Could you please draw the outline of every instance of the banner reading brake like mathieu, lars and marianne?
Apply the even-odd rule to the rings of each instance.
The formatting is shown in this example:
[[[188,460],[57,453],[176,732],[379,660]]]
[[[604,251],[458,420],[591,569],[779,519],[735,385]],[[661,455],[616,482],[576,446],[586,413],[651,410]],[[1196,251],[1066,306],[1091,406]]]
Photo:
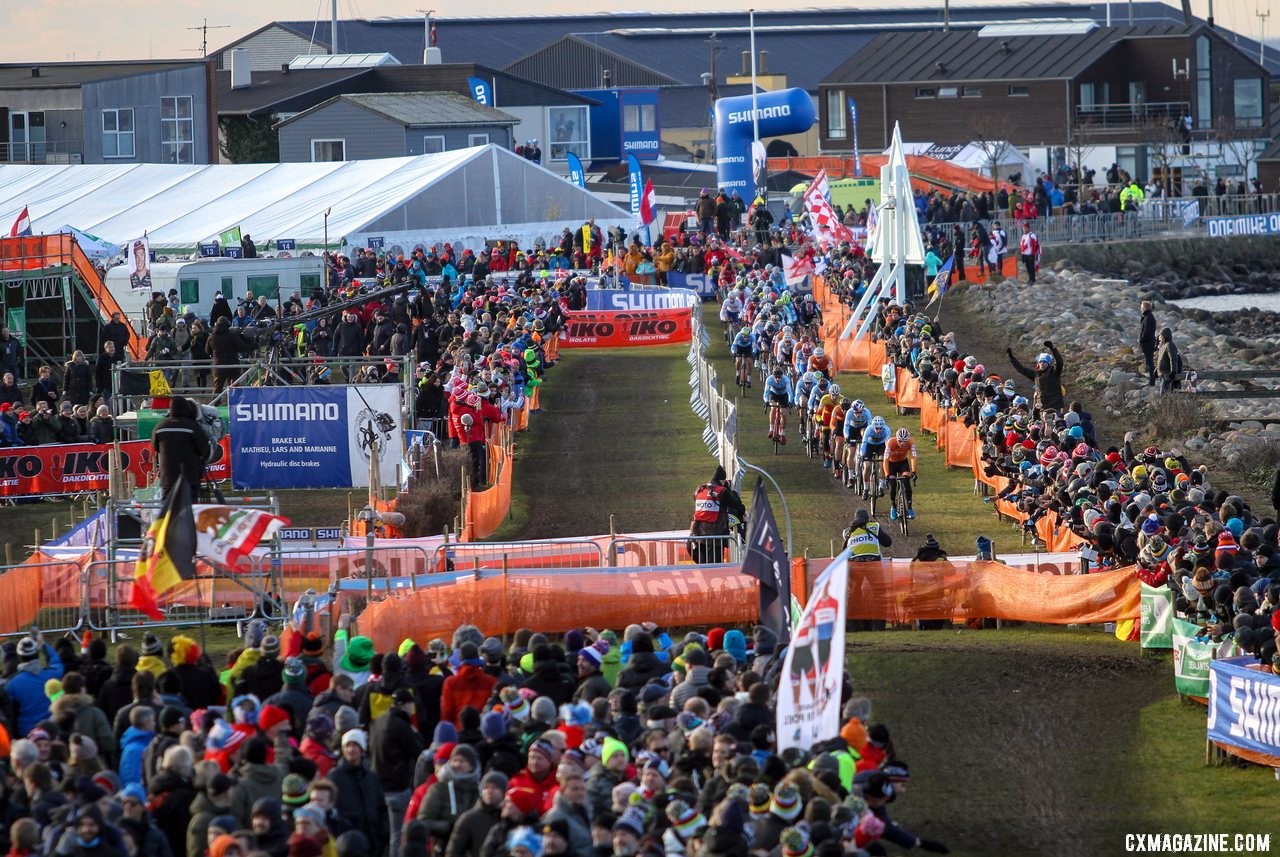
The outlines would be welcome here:
[[[561,348],[649,346],[689,343],[692,335],[691,310],[682,308],[673,308],[622,312],[600,311],[565,311],[565,324],[558,341]]]

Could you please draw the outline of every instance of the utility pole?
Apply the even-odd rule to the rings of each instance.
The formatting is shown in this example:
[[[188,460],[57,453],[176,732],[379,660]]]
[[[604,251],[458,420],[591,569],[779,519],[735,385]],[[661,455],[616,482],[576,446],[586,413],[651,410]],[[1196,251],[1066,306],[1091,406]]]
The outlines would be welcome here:
[[[207,45],[207,32],[211,29],[223,29],[230,28],[230,25],[208,25],[207,18],[203,18],[201,26],[195,27],[187,27],[188,30],[201,32],[201,45],[200,52],[201,56],[208,56]]]
[[[1260,19],[1259,59],[1259,65],[1263,65],[1265,57],[1265,31],[1267,20],[1271,14],[1269,8],[1264,12],[1260,3],[1255,15]]]

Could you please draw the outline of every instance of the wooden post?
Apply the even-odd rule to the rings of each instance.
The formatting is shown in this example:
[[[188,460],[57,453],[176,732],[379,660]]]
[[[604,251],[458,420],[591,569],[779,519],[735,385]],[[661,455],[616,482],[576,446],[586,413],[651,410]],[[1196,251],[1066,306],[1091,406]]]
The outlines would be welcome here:
[[[5,547],[5,555],[6,559],[5,564],[10,567],[14,566],[13,549],[13,544],[6,542]]]
[[[507,554],[504,552],[502,558],[502,623],[504,648],[505,648],[509,626],[509,621],[508,598],[509,566]]]

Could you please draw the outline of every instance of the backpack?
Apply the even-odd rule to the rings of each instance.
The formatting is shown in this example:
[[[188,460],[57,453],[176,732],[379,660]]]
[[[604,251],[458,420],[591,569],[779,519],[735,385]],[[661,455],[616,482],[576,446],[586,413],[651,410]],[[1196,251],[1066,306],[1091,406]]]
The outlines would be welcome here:
[[[200,413],[197,419],[198,424],[208,439],[210,448],[207,463],[212,463],[218,461],[222,455],[221,441],[227,434],[226,422],[216,407],[206,404],[199,405]]]

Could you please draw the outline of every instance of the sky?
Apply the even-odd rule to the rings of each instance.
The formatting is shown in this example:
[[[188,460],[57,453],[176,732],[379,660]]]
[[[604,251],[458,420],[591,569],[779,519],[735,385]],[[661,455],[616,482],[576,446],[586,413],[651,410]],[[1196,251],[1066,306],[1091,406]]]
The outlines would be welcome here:
[[[330,0],[218,0],[114,0],[110,3],[79,0],[0,0],[0,19],[6,22],[6,38],[0,41],[0,62],[48,62],[195,57],[200,53],[201,33],[196,30],[206,18],[212,29],[207,33],[210,51],[275,20],[329,20]],[[389,16],[417,16],[428,3],[434,6],[438,18],[475,15],[476,5],[468,0],[338,0],[338,12],[341,19]],[[689,0],[614,0],[591,5],[575,0],[541,0],[533,6],[543,13],[619,12],[643,9],[654,11],[688,11]],[[1257,10],[1280,10],[1280,0],[1216,0],[1215,17],[1220,24],[1255,39],[1261,30]],[[866,8],[941,7],[944,0],[799,0],[799,5],[811,8]],[[491,16],[528,15],[531,6],[528,0],[486,0],[484,11]],[[746,10],[748,3],[711,1],[695,4],[703,10]],[[1280,33],[1280,17],[1267,20],[1267,42],[1275,44]],[[950,0],[952,9],[992,4],[987,0]],[[1211,0],[1192,0],[1193,13],[1203,17]],[[1113,15],[1123,16],[1126,0],[1113,0]]]

